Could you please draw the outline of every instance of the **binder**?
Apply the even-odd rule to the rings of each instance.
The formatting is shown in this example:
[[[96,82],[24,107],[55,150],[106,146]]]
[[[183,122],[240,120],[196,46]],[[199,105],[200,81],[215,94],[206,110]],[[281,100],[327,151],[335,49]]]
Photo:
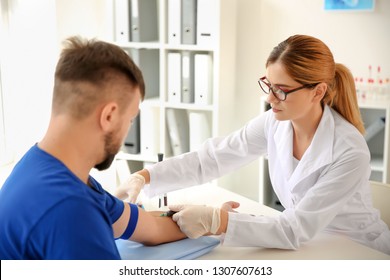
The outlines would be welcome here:
[[[167,61],[168,67],[167,77],[168,81],[167,80],[168,92],[168,102],[175,103],[180,103],[181,101],[181,91],[182,87],[181,82],[181,75],[182,71],[181,66],[181,54],[177,52],[172,52],[168,53]]]
[[[114,10],[115,16],[114,15],[115,40],[118,42],[129,42],[130,40],[130,11],[129,0],[115,0],[114,5]]]
[[[203,105],[207,105],[212,104],[212,65],[211,56],[208,54],[195,54],[194,59],[194,100],[195,104]]]
[[[182,0],[181,5],[182,3],[181,12],[181,40],[182,44],[196,44],[196,28],[197,6],[197,0]]]
[[[160,125],[159,118],[159,107],[149,106],[145,104],[147,103],[142,103],[140,107],[140,143],[141,153],[144,155],[150,155],[154,156],[160,151],[159,146],[160,132],[159,123]]]
[[[114,186],[118,186],[123,183],[128,179],[131,174],[131,171],[128,164],[127,160],[123,159],[116,159],[115,162],[115,167],[117,179],[117,184]],[[122,197],[124,198],[119,198],[122,199],[126,199],[126,197]]]
[[[188,116],[189,114],[189,139],[190,151],[194,151],[198,149],[202,145],[204,141],[211,137],[211,133],[210,122],[205,112],[189,111]]]
[[[175,156],[185,153],[189,151],[189,131],[188,116],[186,110],[175,109],[168,108],[166,111],[166,118],[169,138],[172,150],[172,154]]]
[[[124,144],[124,151],[131,154],[136,154],[140,153],[140,121],[139,114],[134,120],[132,125],[125,139]]]
[[[194,103],[194,54],[189,51],[183,51],[182,54],[182,90],[181,95],[182,93],[181,102],[184,103]]]
[[[197,31],[196,44],[200,46],[211,46],[216,43],[217,25],[218,14],[217,11],[217,0],[198,0],[197,7]]]
[[[159,50],[155,49],[129,49],[131,56],[135,64],[139,67],[142,72],[145,84],[145,99],[153,98],[157,98],[159,95]]]
[[[168,0],[168,43],[170,44],[177,45],[181,44],[181,1],[183,0]]]
[[[131,21],[130,33],[131,41],[136,42],[154,41],[158,41],[158,17],[157,0],[130,0],[130,9]]]
[[[366,129],[365,135],[364,137],[367,143],[369,141],[373,138],[380,132],[385,128],[385,123],[386,119],[384,117],[380,117],[375,121],[370,124]]]

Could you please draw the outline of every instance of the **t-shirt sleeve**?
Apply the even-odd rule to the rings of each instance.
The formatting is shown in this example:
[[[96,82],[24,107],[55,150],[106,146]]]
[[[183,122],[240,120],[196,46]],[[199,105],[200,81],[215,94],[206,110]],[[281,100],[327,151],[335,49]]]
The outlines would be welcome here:
[[[68,198],[58,204],[42,218],[32,233],[28,245],[33,253],[31,258],[38,259],[44,258],[49,259],[90,259],[121,259],[114,240],[110,217],[99,206],[79,197],[74,198]]]
[[[106,208],[110,216],[111,220],[111,224],[115,223],[119,218],[122,214],[124,209],[124,202],[107,192],[106,193],[107,197],[106,202]],[[128,203],[130,207],[130,215],[127,228],[126,228],[124,233],[119,237],[122,239],[129,239],[132,235],[135,230],[136,226],[137,226],[139,213],[138,207],[136,204]]]
[[[122,214],[124,209],[124,205],[123,201],[110,194],[109,192],[105,191],[106,193],[106,209],[110,216],[111,220],[111,224],[115,223],[120,217]]]
[[[134,204],[129,203],[130,209],[130,214],[129,221],[127,227],[124,232],[120,238],[123,239],[129,239],[132,235],[134,232],[137,225],[139,213],[138,206]]]

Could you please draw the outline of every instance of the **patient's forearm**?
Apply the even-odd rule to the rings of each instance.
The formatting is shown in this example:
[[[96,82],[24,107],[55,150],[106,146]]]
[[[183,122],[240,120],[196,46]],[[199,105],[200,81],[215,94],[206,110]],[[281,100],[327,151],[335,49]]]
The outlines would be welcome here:
[[[180,231],[180,229],[174,221],[169,217],[160,217],[161,211],[154,211],[148,212],[140,209],[138,223],[135,231],[130,239],[147,245],[155,245],[159,244],[179,240],[187,237],[186,235]]]

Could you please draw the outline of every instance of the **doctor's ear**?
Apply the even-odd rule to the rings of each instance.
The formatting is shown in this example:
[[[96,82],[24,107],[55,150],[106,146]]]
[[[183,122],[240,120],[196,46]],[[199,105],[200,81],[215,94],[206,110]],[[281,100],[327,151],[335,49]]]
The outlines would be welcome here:
[[[327,84],[323,82],[322,82],[315,86],[314,91],[314,97],[313,95],[314,100],[320,102],[323,98],[327,90]]]

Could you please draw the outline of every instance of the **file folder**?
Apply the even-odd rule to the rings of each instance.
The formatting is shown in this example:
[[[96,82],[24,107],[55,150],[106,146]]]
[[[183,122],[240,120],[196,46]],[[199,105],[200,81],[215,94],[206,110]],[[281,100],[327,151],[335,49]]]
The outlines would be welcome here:
[[[167,80],[168,92],[168,102],[175,103],[180,103],[181,101],[181,92],[182,88],[181,81],[181,75],[182,71],[181,66],[181,54],[178,52],[172,52],[168,53],[167,61],[168,67],[167,77],[168,81]]]
[[[130,11],[129,0],[115,0],[114,5],[114,14],[115,12],[114,20],[115,36],[115,40],[118,42],[129,42],[130,40]]]
[[[159,146],[160,132],[159,123],[160,118],[159,113],[160,115],[159,107],[149,106],[146,105],[145,100],[140,107],[140,140],[141,154],[146,155],[151,155],[153,156],[160,152]]]
[[[216,43],[217,39],[216,37],[217,31],[217,21],[218,17],[217,6],[217,0],[198,0],[197,7],[197,33],[196,44],[200,46],[211,46]]]
[[[145,84],[145,99],[156,98],[159,96],[159,50],[155,49],[129,49],[130,54],[135,64],[139,67],[142,72]]]
[[[131,41],[135,42],[158,41],[158,17],[157,0],[130,0],[131,5],[130,10],[131,16],[131,20],[130,33]]]
[[[123,183],[128,179],[131,174],[131,171],[127,160],[123,159],[116,159],[114,162],[115,170],[116,172],[117,184],[113,186],[118,186]],[[122,200],[128,199],[127,194],[122,195],[124,196],[118,197],[118,198]]]
[[[206,140],[211,137],[211,128],[210,124],[211,120],[207,117],[207,113],[203,112],[191,111],[189,111],[189,139],[190,151],[194,151],[198,149],[205,141]]]
[[[140,153],[140,121],[139,114],[134,120],[132,125],[125,139],[124,144],[124,151],[131,154],[136,154]]]
[[[181,44],[181,1],[183,0],[168,0],[168,43],[170,44],[177,45]]]
[[[116,240],[116,244],[121,257],[124,260],[190,260],[195,259],[211,251],[220,244],[220,240],[214,237],[208,236],[203,236],[196,239],[190,239],[188,238],[177,241],[154,246],[148,246],[135,242],[127,240],[122,240],[120,239]]]
[[[181,101],[184,103],[194,103],[194,54],[189,51],[183,51],[182,54],[182,94]]]
[[[197,0],[182,0],[181,5],[182,3],[181,12],[182,10],[181,16],[182,14],[181,21],[181,34],[182,44],[196,44],[196,26],[197,4]]]
[[[376,135],[385,128],[385,123],[386,119],[383,117],[379,118],[373,122],[366,128],[365,137],[366,142],[370,141]]]
[[[195,63],[194,70],[194,100],[195,104],[204,105],[208,105],[212,104],[212,65],[211,56],[208,54],[195,54],[194,59],[194,65]]]
[[[189,151],[189,127],[187,111],[185,110],[168,108],[166,111],[166,117],[168,133],[173,155],[176,156],[185,153]]]

